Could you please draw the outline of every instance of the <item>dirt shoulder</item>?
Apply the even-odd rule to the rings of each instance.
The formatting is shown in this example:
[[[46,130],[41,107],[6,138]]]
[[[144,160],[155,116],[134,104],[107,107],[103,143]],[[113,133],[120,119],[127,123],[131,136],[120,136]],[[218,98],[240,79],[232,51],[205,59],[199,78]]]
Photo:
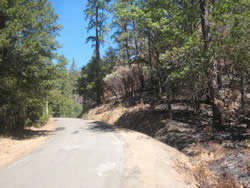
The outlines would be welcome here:
[[[196,182],[190,172],[191,165],[187,157],[183,154],[175,149],[164,144],[150,137],[140,133],[132,131],[119,131],[125,141],[126,145],[125,150],[125,175],[129,182],[133,181],[133,178],[137,180],[139,185],[131,185],[132,187],[155,188],[176,187],[181,188],[196,187]]]
[[[45,142],[49,136],[55,129],[55,123],[53,119],[50,119],[48,123],[44,126],[40,128],[30,128],[25,130],[22,135],[14,135],[16,136],[6,138],[0,137],[0,167],[2,167],[7,165],[26,154],[30,152]]]

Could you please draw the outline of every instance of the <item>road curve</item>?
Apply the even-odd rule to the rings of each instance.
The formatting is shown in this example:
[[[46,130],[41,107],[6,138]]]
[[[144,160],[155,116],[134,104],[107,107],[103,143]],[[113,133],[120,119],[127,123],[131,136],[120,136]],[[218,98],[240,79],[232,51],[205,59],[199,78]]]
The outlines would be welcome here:
[[[163,152],[159,153],[162,147],[161,145],[147,138],[142,135],[122,133],[100,122],[86,120],[65,118],[55,119],[57,127],[55,131],[46,144],[44,144],[29,154],[6,167],[0,168],[0,186],[3,188],[166,188],[176,185],[175,187],[190,187],[175,177],[179,177],[171,165],[165,161],[169,158],[169,154],[165,152],[165,145]],[[132,151],[128,151],[129,145],[133,146]],[[135,140],[132,144],[127,140]],[[159,149],[156,149],[155,145],[159,145]],[[161,155],[162,161],[158,160]],[[137,154],[141,149],[141,153]]]

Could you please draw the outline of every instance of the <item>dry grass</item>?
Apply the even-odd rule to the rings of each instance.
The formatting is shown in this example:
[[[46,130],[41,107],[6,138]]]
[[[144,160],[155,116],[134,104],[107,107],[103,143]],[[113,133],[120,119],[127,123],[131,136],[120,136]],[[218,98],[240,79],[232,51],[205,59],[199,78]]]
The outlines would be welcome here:
[[[204,148],[200,145],[198,143],[196,150],[200,151],[197,155],[192,158],[193,164],[192,173],[194,177],[198,183],[198,187],[203,188],[243,188],[244,186],[234,180],[234,178],[229,174],[225,172],[218,177],[210,170],[209,166],[213,161],[222,160],[226,157],[226,153],[222,145],[212,143],[208,145],[208,148]]]
[[[225,173],[218,177],[212,172],[210,171],[208,162],[202,161],[195,165],[195,166],[192,170],[193,175],[198,184],[198,187],[203,188],[243,188],[244,186],[239,183],[237,183],[231,175]]]
[[[201,161],[202,162],[198,162],[192,170],[193,175],[196,180],[198,184],[198,187],[202,188],[206,187],[208,188],[213,187],[216,183],[214,174],[209,170],[208,163]]]
[[[193,187],[198,187],[198,183],[199,184],[195,176],[194,176],[195,174],[193,173],[192,166],[189,160],[184,158],[182,153],[180,154],[177,153],[174,158],[174,165],[176,170],[181,174],[183,174],[184,180],[185,183],[189,184],[193,184]]]
[[[43,143],[45,142],[48,137],[53,131],[55,128],[55,122],[51,118],[48,123],[44,126],[39,128],[35,128],[35,127],[24,130],[26,131],[21,135],[16,136],[18,137],[8,137],[0,138],[0,167],[5,166],[26,154],[30,152],[35,148],[39,146]]]
[[[106,104],[99,107],[92,109],[88,112],[88,119],[92,120],[101,121],[112,125],[123,115],[125,111],[127,112],[133,109],[134,108],[126,108],[124,107],[120,104],[112,105],[114,104]]]
[[[217,179],[217,184],[218,188],[242,188],[243,186],[236,183],[236,182],[231,175],[225,174],[223,175],[222,175],[218,178]]]

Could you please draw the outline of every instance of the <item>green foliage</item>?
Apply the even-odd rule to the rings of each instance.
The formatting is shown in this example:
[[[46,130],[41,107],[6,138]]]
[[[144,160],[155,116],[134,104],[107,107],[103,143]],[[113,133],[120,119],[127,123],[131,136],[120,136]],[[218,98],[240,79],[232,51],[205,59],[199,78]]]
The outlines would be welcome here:
[[[79,71],[75,70],[75,63],[73,59],[73,61],[70,70],[67,70],[65,66],[67,65],[67,61],[64,56],[60,56],[59,58],[58,56],[58,62],[56,65],[56,73],[55,71],[56,78],[54,81],[54,86],[49,92],[48,98],[49,108],[50,113],[55,117],[76,117],[81,113],[82,109],[81,105],[77,103],[76,98],[77,96],[74,95],[75,86],[78,78],[78,72]]]
[[[104,43],[104,38],[107,31],[108,31],[108,27],[106,24],[107,17],[106,12],[108,8],[106,4],[110,1],[108,0],[88,0],[88,3],[84,12],[85,12],[86,17],[89,21],[88,27],[88,31],[94,29],[95,31],[95,36],[90,36],[86,39],[88,43],[90,41],[94,43],[95,51],[95,56],[93,60],[92,58],[91,68],[90,68],[92,72],[94,72],[89,78],[92,83],[88,84],[83,84],[83,89],[79,89],[84,91],[84,87],[88,88],[95,91],[95,97],[94,95],[95,100],[97,103],[101,103],[101,98],[103,95],[102,74],[101,69],[100,44]],[[82,92],[79,93],[82,94]],[[82,76],[85,77],[87,76]]]
[[[106,24],[108,16],[106,12],[108,10],[107,3],[109,1],[105,0],[88,0],[88,3],[86,8],[84,11],[86,17],[89,21],[88,27],[87,29],[88,31],[93,30],[97,30],[98,33],[94,33],[97,35],[89,36],[86,41],[89,42],[93,42],[95,46],[96,41],[98,41],[99,44],[104,42],[104,40],[105,36],[108,31],[109,27],[110,26]]]
[[[97,102],[98,100],[97,92],[96,92],[98,87],[102,92],[102,96],[103,98],[104,84],[104,77],[112,72],[113,68],[116,64],[117,60],[116,53],[112,47],[110,47],[106,52],[104,58],[100,60],[100,65],[99,70],[97,76],[96,67],[96,62],[97,60],[95,55],[93,56],[92,57],[88,64],[82,68],[81,73],[77,81],[77,83],[76,90],[79,95],[83,97],[83,101],[85,104],[83,105],[87,105],[88,103]],[[99,83],[97,79],[101,79],[99,81]],[[85,108],[89,108],[87,107],[85,106]]]
[[[73,95],[75,81],[77,80],[78,74],[73,65],[70,71],[65,68],[66,62],[65,57],[56,57],[55,50],[59,47],[58,43],[54,40],[60,27],[57,23],[57,15],[54,13],[50,3],[45,0],[34,1],[20,0],[4,0],[0,2],[0,97],[0,131],[7,131],[11,130],[22,129],[26,126],[40,125],[46,123],[51,113],[60,116],[65,116],[76,117],[81,110],[81,106],[75,102],[76,96]],[[51,62],[56,58],[60,62],[56,65]],[[49,107],[50,113],[46,113]]]
[[[190,92],[195,101],[194,103],[200,102],[200,96],[207,97],[207,102],[213,105],[213,116],[219,115],[222,120],[227,111],[236,111],[229,108],[227,98],[234,98],[231,96],[226,96],[225,91],[234,91],[239,93],[240,89],[243,107],[245,93],[249,88],[249,75],[250,67],[248,55],[248,13],[249,1],[245,1],[230,0],[226,1],[192,0],[185,0],[181,1],[177,0],[155,0],[149,1],[137,0],[133,1],[129,0],[114,0],[110,10],[112,17],[112,21],[114,33],[113,38],[117,48],[109,50],[103,60],[99,62],[99,41],[103,42],[102,37],[102,30],[96,33],[98,37],[92,37],[88,38],[96,42],[96,60],[92,59],[89,64],[82,69],[81,79],[78,81],[80,95],[84,96],[84,100],[96,101],[97,97],[94,91],[98,88],[103,89],[101,78],[104,78],[106,93],[111,93],[116,96],[130,90],[133,95],[135,91],[143,91],[144,82],[153,89],[160,95],[167,95],[169,103],[168,106],[171,107],[171,101],[177,93],[185,91]],[[101,29],[98,20],[95,8],[103,9],[103,1],[94,1],[90,0],[87,9],[87,14],[90,19],[89,25],[89,29]],[[130,83],[131,89],[127,84],[123,84],[125,74],[127,79],[129,77],[137,78],[133,81],[136,86]],[[128,69],[124,75],[121,72],[117,73],[118,67],[122,70],[122,66]],[[139,71],[132,71],[136,68]],[[137,88],[138,84],[142,88]],[[103,67],[102,62],[105,62]]]
[[[82,118],[87,119],[88,119],[88,114],[86,113],[85,112],[82,116]]]
[[[97,87],[102,87],[103,85],[102,83],[100,86],[97,84],[97,80],[99,76],[100,75],[96,75],[96,66],[95,68],[96,62],[96,58],[97,57],[93,56],[89,63],[84,67],[83,67],[81,71],[81,75],[78,81],[78,85],[77,88],[79,95],[83,97],[86,100],[96,101],[98,100],[97,91],[96,93]]]
[[[54,66],[51,60],[55,57],[54,52],[58,45],[54,39],[60,26],[58,26],[56,22],[58,16],[54,13],[50,3],[45,0],[37,1],[15,0],[3,0],[0,5],[0,93],[1,97],[0,104],[0,118],[1,126],[0,128],[2,131],[10,129],[21,129],[24,127],[25,123],[32,124],[36,123],[45,112],[45,105],[49,88],[50,88],[50,81],[53,77],[52,73]]]
[[[35,126],[39,126],[37,127],[45,125],[48,121],[50,117],[50,114],[43,113],[42,116],[40,116],[38,120],[37,119],[34,125]]]

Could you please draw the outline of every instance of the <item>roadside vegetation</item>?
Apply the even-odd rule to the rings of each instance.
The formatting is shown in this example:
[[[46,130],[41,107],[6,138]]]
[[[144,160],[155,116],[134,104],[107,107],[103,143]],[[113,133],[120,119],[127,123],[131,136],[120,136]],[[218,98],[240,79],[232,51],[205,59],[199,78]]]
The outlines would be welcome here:
[[[82,66],[81,73],[75,69],[75,60],[72,60],[70,69],[66,68],[69,62],[64,56],[60,56],[55,52],[60,46],[55,39],[61,26],[57,24],[57,16],[48,0],[0,0],[0,134],[6,135],[22,131],[28,126],[39,126],[45,124],[51,116],[58,117],[86,117],[87,112],[89,118],[104,121],[119,127],[133,129],[149,135],[176,148],[187,155],[194,164],[193,174],[201,187],[249,187],[250,181],[249,139],[250,135],[249,127],[250,123],[250,68],[248,46],[249,1],[245,0],[153,0],[149,1],[137,0],[88,0],[88,4],[84,9],[84,14],[89,22],[88,31],[94,34],[87,38],[87,42],[91,42],[94,48],[93,56],[87,65]],[[100,52],[101,46],[110,44],[103,56]]]
[[[47,0],[32,1],[22,0],[1,0],[0,3],[0,97],[0,134],[10,133],[23,130],[27,126],[38,125],[42,125],[46,123],[51,115],[63,117],[65,116],[76,117],[81,110],[81,105],[77,104],[77,96],[73,94],[74,84],[77,78],[77,72],[74,67],[74,61],[70,70],[66,69],[67,60],[62,56],[57,56],[56,51],[59,45],[55,39],[61,26],[57,24],[57,15],[55,14],[51,5]]]
[[[175,147],[190,157],[196,167],[193,171],[200,187],[246,187],[250,184],[249,175],[249,157],[250,93],[250,67],[248,55],[248,10],[249,2],[232,0],[224,1],[193,0],[173,1],[160,0],[144,1],[116,0],[112,1],[98,0],[89,0],[85,12],[86,17],[89,21],[89,29],[96,34],[87,38],[87,42],[92,42],[94,47],[94,55],[87,65],[83,67],[78,82],[77,92],[83,97],[83,113],[87,112],[90,119],[101,120],[120,127],[136,130],[147,134]],[[104,55],[100,57],[100,47],[111,34],[113,42]]]
[[[247,35],[248,16],[247,1],[209,1],[205,0],[197,1],[152,1],[148,2],[140,1],[116,1],[108,3],[108,1],[95,1],[89,0],[85,12],[86,17],[89,21],[89,30],[95,31],[95,35],[87,37],[87,42],[92,42],[94,47],[94,55],[88,64],[82,68],[81,76],[78,81],[78,92],[84,99],[84,106],[95,103],[100,104],[112,98],[121,99],[128,106],[132,106],[141,101],[153,105],[161,100],[158,99],[165,97],[170,120],[173,116],[171,105],[177,101],[192,104],[195,113],[199,113],[201,104],[211,105],[212,111],[212,119],[211,126],[216,129],[229,125],[235,125],[241,122],[249,122],[249,76],[250,66],[248,60],[248,42]],[[103,58],[100,57],[100,45],[104,43],[108,28],[112,28],[113,33],[114,45],[108,48]],[[142,98],[146,91],[150,94],[151,99]],[[112,24],[107,21],[107,14],[112,15]]]

